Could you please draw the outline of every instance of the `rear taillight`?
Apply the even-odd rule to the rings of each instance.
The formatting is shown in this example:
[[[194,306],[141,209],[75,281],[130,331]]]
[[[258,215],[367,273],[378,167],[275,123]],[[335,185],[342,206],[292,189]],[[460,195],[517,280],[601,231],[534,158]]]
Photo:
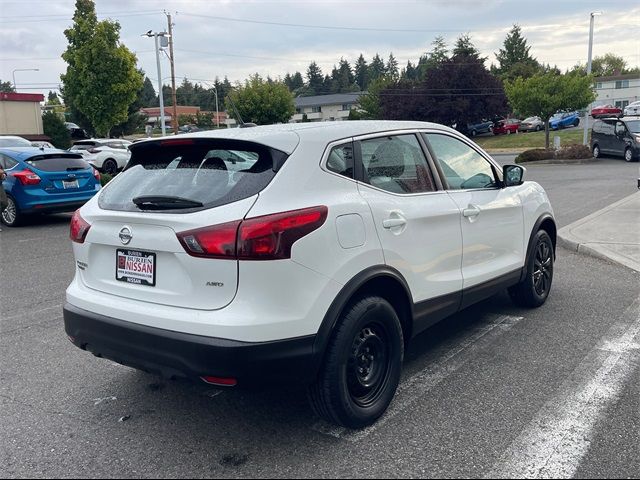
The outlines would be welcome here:
[[[102,182],[101,181],[101,177],[100,172],[96,169],[98,168],[93,167],[93,174],[98,183]]]
[[[258,217],[178,233],[177,236],[187,253],[196,257],[251,260],[263,260],[286,259],[291,257],[291,248],[295,242],[322,226],[327,217],[328,211],[326,205]]]
[[[326,219],[328,210],[325,205],[309,208],[248,219],[242,222],[238,234],[238,258],[257,260],[284,259],[291,257],[291,248],[296,241],[312,232],[321,226]]]
[[[92,148],[87,151],[92,154],[97,154],[101,152],[101,150],[100,149]]]
[[[193,256],[211,258],[225,258],[229,259],[236,258],[236,245],[237,231],[241,221],[239,220],[233,222],[182,232],[177,234],[179,240],[187,253]]]
[[[85,239],[90,228],[90,224],[85,221],[81,216],[78,209],[76,210],[71,220],[70,225],[70,237],[72,241],[80,244],[84,243]]]
[[[24,170],[11,174],[23,185],[36,185],[40,183],[41,179],[39,176],[29,169]]]

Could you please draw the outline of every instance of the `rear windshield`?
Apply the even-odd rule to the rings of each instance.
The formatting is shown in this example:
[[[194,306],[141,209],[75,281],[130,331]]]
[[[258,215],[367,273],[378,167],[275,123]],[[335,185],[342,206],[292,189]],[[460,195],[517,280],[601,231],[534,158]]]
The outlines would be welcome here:
[[[202,207],[171,209],[171,213],[190,212],[227,204],[254,196],[266,187],[287,158],[285,153],[252,142],[212,139],[186,139],[137,144],[132,147],[132,157],[125,171],[118,175],[99,197],[99,204],[102,209],[128,211],[140,211],[145,208],[137,206],[133,199],[144,197],[180,198],[185,201],[200,203]]]
[[[25,139],[18,137],[0,137],[0,147],[32,147],[31,142]]]
[[[64,172],[91,168],[89,164],[78,155],[66,155],[44,156],[30,157],[25,163],[29,164],[36,169],[47,172]]]

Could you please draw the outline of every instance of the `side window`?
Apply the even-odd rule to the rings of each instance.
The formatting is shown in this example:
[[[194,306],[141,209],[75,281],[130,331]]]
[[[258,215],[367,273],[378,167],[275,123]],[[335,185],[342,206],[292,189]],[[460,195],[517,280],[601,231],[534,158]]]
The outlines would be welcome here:
[[[602,124],[603,122],[599,120],[596,120],[593,125],[592,129],[593,133],[602,133]]]
[[[616,135],[622,136],[626,134],[626,128],[624,124],[625,123],[619,122],[616,123],[615,131]]]
[[[424,135],[434,152],[436,159],[444,174],[450,190],[485,188],[493,188],[498,186],[495,172],[491,164],[477,152],[465,143],[455,138],[446,135],[429,133]]]
[[[389,136],[361,141],[362,160],[365,176],[365,181],[371,185],[386,191],[399,194],[430,192],[435,190],[434,182],[430,174],[427,162],[417,138],[412,134],[407,135]]]
[[[326,162],[326,166],[329,171],[342,175],[349,178],[353,178],[354,167],[353,150],[353,143],[349,143],[339,146],[333,147]]]
[[[6,171],[16,166],[17,162],[10,158],[4,155],[0,155],[0,167],[4,170]]]
[[[603,133],[607,135],[614,135],[615,131],[615,125],[613,122],[609,121],[604,121],[603,124],[602,129],[602,133]]]

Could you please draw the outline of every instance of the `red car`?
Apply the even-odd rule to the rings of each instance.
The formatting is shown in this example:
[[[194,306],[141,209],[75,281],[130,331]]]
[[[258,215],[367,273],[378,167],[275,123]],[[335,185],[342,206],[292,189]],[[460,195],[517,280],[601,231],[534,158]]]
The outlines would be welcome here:
[[[493,131],[494,135],[506,134],[517,133],[520,124],[520,120],[511,118],[505,120],[501,120],[494,124]]]
[[[591,115],[593,118],[597,118],[611,116],[616,116],[622,114],[622,109],[618,108],[611,105],[604,105],[596,107],[591,110]]]

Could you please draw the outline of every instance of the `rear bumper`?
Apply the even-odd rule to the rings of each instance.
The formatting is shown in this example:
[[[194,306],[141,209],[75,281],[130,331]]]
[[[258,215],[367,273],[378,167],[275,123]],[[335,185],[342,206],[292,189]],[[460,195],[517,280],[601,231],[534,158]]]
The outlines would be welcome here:
[[[20,209],[21,213],[29,214],[40,213],[58,213],[74,211],[83,206],[91,197],[81,201],[53,203],[32,203]]]
[[[66,303],[64,307],[64,320],[66,333],[74,345],[99,357],[106,358],[121,364],[169,378],[180,377],[201,381],[202,376],[209,376],[236,379],[238,387],[252,387],[276,384],[291,384],[306,385],[314,381],[319,366],[313,354],[315,335],[280,341],[253,343],[194,335],[155,328],[124,321],[87,311]]]

